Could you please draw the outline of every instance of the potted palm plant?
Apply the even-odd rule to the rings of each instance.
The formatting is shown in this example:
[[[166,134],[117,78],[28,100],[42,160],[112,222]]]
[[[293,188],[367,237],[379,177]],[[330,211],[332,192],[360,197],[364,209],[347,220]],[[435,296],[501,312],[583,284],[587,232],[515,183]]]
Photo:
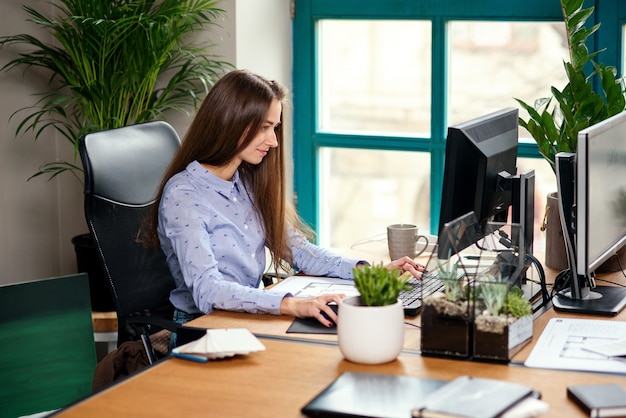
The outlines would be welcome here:
[[[74,149],[76,156],[78,140],[84,133],[110,129],[163,118],[168,110],[187,111],[194,109],[213,82],[232,66],[210,54],[211,45],[195,43],[189,35],[211,28],[224,13],[214,0],[125,0],[105,2],[95,2],[91,0],[58,0],[53,6],[53,12],[47,15],[31,7],[22,6],[30,17],[29,22],[47,31],[56,42],[49,44],[30,34],[9,35],[0,38],[0,49],[18,45],[27,49],[5,65],[3,71],[36,68],[42,69],[50,75],[48,89],[39,93],[40,99],[34,106],[17,110],[11,117],[22,117],[15,135],[33,130],[36,139],[51,131],[61,134]],[[81,181],[80,166],[74,161],[55,161],[44,163],[34,177],[41,175],[55,176],[63,172],[71,172]]]
[[[397,298],[403,289],[408,289],[406,282],[411,276],[410,272],[401,274],[401,270],[394,268],[389,269],[381,263],[373,266],[364,265],[353,270],[355,286],[360,295],[346,298],[341,301],[338,312],[337,334],[340,350],[346,359],[357,363],[370,364],[379,364],[395,360],[402,349],[404,341],[404,310],[402,304]]]
[[[47,14],[32,7],[24,6],[29,23],[47,32],[53,41],[49,43],[28,33],[0,37],[0,48],[20,48],[17,56],[2,67],[2,71],[9,71],[38,69],[48,77],[48,86],[37,95],[39,99],[33,106],[16,110],[11,117],[19,118],[15,136],[32,130],[36,140],[50,140],[59,134],[73,150],[74,158],[68,161],[45,161],[31,178],[43,175],[50,179],[62,173],[70,173],[82,182],[81,168],[77,158],[78,139],[85,133],[110,129],[153,120],[164,119],[169,111],[192,112],[213,83],[233,66],[211,54],[212,45],[196,41],[192,36],[215,27],[224,13],[216,0],[118,0],[105,2],[89,0],[56,0],[51,6],[45,2]],[[109,310],[108,292],[105,301],[92,297],[95,310]],[[84,236],[74,238],[82,253]],[[100,275],[95,268],[90,274],[90,279]],[[92,289],[101,288],[98,284],[92,283]],[[87,249],[91,245],[87,239]]]
[[[537,99],[532,106],[520,99],[516,101],[528,112],[528,119],[519,118],[519,125],[527,130],[536,142],[540,153],[555,171],[555,155],[560,152],[577,152],[578,131],[600,122],[624,110],[626,106],[624,85],[621,78],[616,77],[616,68],[594,61],[603,50],[590,52],[586,44],[589,37],[600,28],[600,23],[588,28],[585,24],[592,15],[594,7],[583,8],[584,0],[560,0],[566,30],[569,54],[569,61],[563,63],[568,82],[562,90],[552,86],[550,96]],[[562,269],[567,267],[563,237],[558,216],[554,216],[547,226],[546,247],[546,265],[553,268]],[[551,193],[548,197],[547,215],[558,213],[558,201],[555,193]],[[598,89],[594,88],[594,81],[598,82]],[[553,252],[554,248],[561,248],[557,253]]]

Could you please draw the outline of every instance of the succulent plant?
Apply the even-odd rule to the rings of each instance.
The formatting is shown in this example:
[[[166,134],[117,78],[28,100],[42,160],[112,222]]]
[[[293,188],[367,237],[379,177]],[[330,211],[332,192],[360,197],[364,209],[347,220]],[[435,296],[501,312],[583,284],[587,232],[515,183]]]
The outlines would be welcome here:
[[[523,293],[521,289],[517,287],[511,288],[507,294],[506,299],[502,308],[503,313],[506,313],[518,318],[529,315],[533,312],[529,301],[525,299]]]
[[[508,293],[508,286],[507,282],[503,280],[499,271],[497,275],[487,274],[478,278],[480,295],[488,312],[492,315],[496,316],[500,314]]]
[[[408,272],[402,274],[401,270],[396,268],[388,268],[381,263],[373,266],[365,265],[353,269],[354,282],[364,304],[368,306],[383,306],[393,304],[397,302],[399,295],[402,290],[410,290],[410,286],[405,283],[413,276]]]

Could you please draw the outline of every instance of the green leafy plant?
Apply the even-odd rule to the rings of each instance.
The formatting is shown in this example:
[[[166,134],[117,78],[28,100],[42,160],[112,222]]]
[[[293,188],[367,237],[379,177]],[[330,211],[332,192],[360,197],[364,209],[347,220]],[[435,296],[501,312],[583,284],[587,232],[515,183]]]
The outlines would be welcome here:
[[[437,271],[436,275],[442,282],[444,286],[444,294],[447,301],[454,302],[461,300],[466,293],[464,283],[464,275],[458,275],[458,261],[453,264],[449,261],[443,263],[437,258]]]
[[[537,143],[539,151],[555,171],[555,155],[560,152],[577,152],[578,131],[600,122],[624,110],[626,106],[624,84],[622,78],[616,78],[616,68],[597,63],[593,60],[604,50],[589,52],[585,41],[600,28],[599,23],[590,28],[585,27],[585,22],[593,15],[594,7],[583,8],[584,0],[560,0],[566,29],[570,62],[563,62],[568,82],[562,90],[551,87],[552,96],[537,99],[532,106],[519,99],[515,99],[529,114],[528,121],[519,117],[519,124],[529,132]],[[597,75],[601,92],[594,91],[593,81]],[[587,67],[593,69],[588,75],[585,71]]]
[[[401,270],[395,268],[389,269],[381,263],[377,265],[370,266],[366,265],[353,269],[353,273],[355,286],[360,294],[362,302],[368,306],[384,306],[396,303],[399,295],[402,290],[410,290],[410,286],[405,283],[413,276],[408,272],[402,274]]]
[[[508,315],[518,318],[532,314],[532,308],[530,302],[524,298],[523,291],[518,287],[514,286],[509,289],[507,281],[499,277],[488,275],[478,279],[478,296],[483,302],[487,311],[490,315],[497,316],[501,314]]]
[[[215,0],[60,0],[50,3],[51,13],[45,14],[31,7],[22,6],[29,16],[27,21],[44,30],[54,39],[54,43],[47,43],[29,33],[0,37],[0,48],[15,46],[25,49],[1,68],[6,71],[22,68],[26,71],[32,67],[43,69],[49,76],[48,89],[38,94],[39,100],[34,106],[17,110],[11,117],[23,115],[15,134],[33,131],[36,140],[51,129],[60,134],[74,147],[74,159],[70,161],[54,161],[45,163],[33,177],[46,174],[51,178],[68,170],[78,178],[81,167],[76,164],[78,139],[85,133],[109,129],[164,118],[164,113],[171,110],[185,112],[195,108],[213,83],[233,66],[210,54],[212,45],[193,41],[190,35],[213,28],[224,14]]]
[[[517,318],[518,318],[532,314],[532,307],[529,301],[524,298],[523,291],[518,287],[513,287],[507,292],[506,298],[502,307],[502,313],[509,314]]]
[[[506,281],[502,279],[500,272],[498,272],[496,276],[489,274],[483,275],[477,279],[479,286],[479,292],[487,310],[490,314],[495,316],[500,313],[507,297],[508,289],[508,285]]]

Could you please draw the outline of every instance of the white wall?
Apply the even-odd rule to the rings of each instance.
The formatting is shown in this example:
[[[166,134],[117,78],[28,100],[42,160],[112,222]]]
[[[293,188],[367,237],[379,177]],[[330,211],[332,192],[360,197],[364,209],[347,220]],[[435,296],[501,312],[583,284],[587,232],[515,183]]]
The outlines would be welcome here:
[[[34,173],[42,163],[55,159],[66,160],[72,158],[72,150],[63,139],[47,131],[35,144],[31,133],[15,138],[16,120],[8,120],[15,110],[33,104],[36,99],[31,95],[45,88],[46,77],[31,71],[23,77],[20,70],[0,73],[0,161],[0,285],[72,273],[76,271],[74,251],[70,241],[73,236],[87,232],[82,206],[82,186],[72,176],[61,176],[49,182],[41,177],[27,182],[28,177]],[[211,41],[220,43],[218,53],[239,68],[245,68],[281,82],[291,90],[291,22],[289,14],[289,0],[223,0],[221,6],[228,13],[220,31],[209,34]],[[0,36],[31,32],[34,26],[25,22],[26,16],[19,5],[26,4],[41,10],[51,7],[46,0],[0,0]],[[182,138],[192,118],[177,114],[169,119]],[[0,67],[14,57],[17,51],[4,49],[0,51]],[[291,110],[286,109],[286,128],[291,132]],[[291,134],[286,152],[291,156]],[[46,33],[33,33],[45,40]]]
[[[292,30],[290,14],[290,0],[237,0],[236,19],[237,23],[236,28],[237,45],[236,54],[236,64],[238,68],[250,70],[281,83],[291,92],[292,88]],[[288,190],[293,191],[293,163],[292,154],[293,110],[291,106],[292,98],[290,93],[288,103],[283,111],[284,115],[284,128],[287,135],[285,149],[288,162],[287,172]]]

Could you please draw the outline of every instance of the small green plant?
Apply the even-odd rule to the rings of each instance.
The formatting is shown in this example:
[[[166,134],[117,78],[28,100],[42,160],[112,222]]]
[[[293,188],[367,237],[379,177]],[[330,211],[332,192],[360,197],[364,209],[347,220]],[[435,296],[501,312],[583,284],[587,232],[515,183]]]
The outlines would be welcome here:
[[[508,285],[502,278],[499,271],[497,275],[487,274],[478,278],[480,294],[488,312],[492,315],[496,316],[500,314],[503,306],[504,306],[508,291]]]
[[[532,308],[530,302],[524,298],[523,291],[518,287],[512,287],[506,295],[506,299],[502,308],[502,312],[513,316],[518,318],[532,314]]]
[[[483,301],[487,310],[490,315],[497,316],[501,314],[508,315],[518,318],[531,314],[532,310],[530,302],[525,299],[522,290],[518,287],[513,287],[509,289],[506,281],[499,276],[487,275],[477,280],[480,282],[478,295]]]
[[[465,293],[464,284],[464,276],[459,277],[458,272],[458,261],[453,264],[449,261],[444,263],[436,259],[438,267],[436,275],[444,283],[444,294],[447,301],[453,302],[461,300]]]
[[[381,264],[369,266],[365,265],[358,268],[353,269],[354,282],[364,304],[368,306],[381,306],[390,305],[396,303],[399,295],[402,290],[410,290],[410,286],[405,283],[413,276],[408,272],[402,274],[401,270],[395,268],[389,269]]]

